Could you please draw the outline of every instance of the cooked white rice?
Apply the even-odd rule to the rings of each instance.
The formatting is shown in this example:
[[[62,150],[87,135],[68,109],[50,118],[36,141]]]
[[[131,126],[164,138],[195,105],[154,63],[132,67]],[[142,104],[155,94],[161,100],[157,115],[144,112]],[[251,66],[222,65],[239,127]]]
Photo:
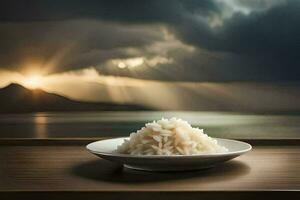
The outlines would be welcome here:
[[[142,128],[136,132],[131,133],[129,140],[125,139],[123,143],[117,147],[117,152],[119,153],[135,155],[192,155],[197,154],[210,153],[227,152],[228,150],[224,147],[219,145],[216,140],[203,133],[203,129],[194,128],[187,122],[180,119],[172,118],[170,119],[162,119],[156,122],[148,123]]]

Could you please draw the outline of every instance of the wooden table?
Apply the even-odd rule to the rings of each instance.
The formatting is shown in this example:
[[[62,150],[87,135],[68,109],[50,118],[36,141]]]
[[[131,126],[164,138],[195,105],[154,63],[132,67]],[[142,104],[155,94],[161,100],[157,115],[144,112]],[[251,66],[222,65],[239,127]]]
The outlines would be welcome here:
[[[0,141],[0,199],[62,199],[88,199],[94,197],[100,199],[168,199],[172,198],[179,199],[218,199],[234,199],[249,198],[262,199],[278,197],[286,197],[286,195],[293,195],[299,197],[300,185],[300,144],[294,141],[285,142],[251,141],[255,148],[249,153],[240,157],[209,170],[171,173],[155,173],[131,170],[124,168],[120,165],[103,160],[86,151],[84,146],[89,140],[15,140],[13,141]]]

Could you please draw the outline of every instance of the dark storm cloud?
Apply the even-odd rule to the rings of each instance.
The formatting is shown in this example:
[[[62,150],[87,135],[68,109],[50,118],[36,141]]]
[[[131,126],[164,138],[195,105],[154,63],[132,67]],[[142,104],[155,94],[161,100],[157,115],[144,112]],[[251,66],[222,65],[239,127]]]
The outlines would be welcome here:
[[[264,52],[265,54],[295,52],[290,49],[299,49],[300,35],[300,3],[295,2],[278,7],[276,7],[266,12],[255,12],[249,15],[245,15],[238,13],[223,22],[224,25],[216,28],[211,28],[206,24],[197,21],[191,17],[190,20],[190,24],[185,26],[178,26],[178,31],[186,41],[206,48],[210,50],[225,51],[229,51],[237,53],[255,54]]]
[[[175,29],[178,37],[190,44],[215,52],[226,52],[233,53],[235,58],[233,62],[240,66],[233,65],[228,67],[227,62],[232,63],[232,55],[223,61],[226,63],[219,63],[219,72],[224,71],[224,80],[235,80],[235,77],[225,78],[230,73],[235,73],[239,80],[299,80],[300,74],[300,60],[299,56],[300,48],[300,2],[294,1],[289,1],[288,3],[272,8],[266,11],[253,12],[248,15],[240,13],[234,14],[231,18],[224,20],[223,25],[215,28],[210,28],[208,24],[202,21],[197,20],[192,16],[186,16],[189,20],[190,24],[177,24]],[[216,68],[212,65],[211,70]]]
[[[83,2],[78,0],[68,1],[30,1],[1,1],[0,12],[0,45],[6,47],[0,50],[0,66],[9,66],[18,57],[23,57],[25,44],[31,44],[32,48],[24,52],[31,55],[38,54],[51,56],[60,44],[64,46],[77,40],[83,41],[80,50],[69,51],[61,66],[63,70],[97,64],[108,59],[128,56],[124,51],[120,51],[120,47],[124,48],[133,46],[142,47],[162,38],[153,35],[151,28],[139,33],[123,34],[110,38],[117,30],[101,33],[105,40],[98,36],[104,29],[100,26],[97,30],[93,30],[92,26],[68,28],[68,20],[91,19],[105,21],[112,24],[117,23],[122,26],[140,25],[162,24],[182,41],[198,48],[192,53],[180,52],[176,54],[170,54],[176,61],[161,68],[159,73],[148,70],[135,76],[143,78],[162,79],[170,70],[175,72],[176,76],[167,79],[193,80],[299,80],[300,74],[298,53],[300,49],[300,1],[286,1],[282,0],[274,1],[263,0],[259,1],[248,1],[240,0],[224,2],[220,1],[181,0],[167,1],[152,0],[148,1],[132,0],[118,1],[114,0],[102,1],[87,1]],[[34,23],[41,24],[45,23],[44,27],[32,25],[28,30],[34,29],[33,34],[25,28],[25,34],[21,34],[23,30],[21,23],[28,24]],[[53,24],[61,23],[61,20],[65,22],[63,31],[56,33],[57,29],[55,25],[48,27],[48,23]],[[13,24],[16,29],[5,29],[6,24]],[[134,76],[122,70],[117,74]],[[233,2],[235,8],[230,8],[229,2]],[[89,34],[80,34],[85,28]],[[232,12],[231,16],[226,16],[226,12]],[[214,20],[216,24],[212,24],[211,20]],[[18,35],[13,37],[9,34]],[[109,70],[103,72],[109,73]]]
[[[95,20],[67,20],[69,21],[50,22],[10,23],[0,23],[0,64],[2,68],[17,70],[24,69],[24,65],[36,62],[42,66],[50,62],[56,62],[60,68],[52,69],[54,72],[86,67],[100,63],[113,58],[121,58],[131,56],[135,56],[125,51],[127,47],[138,47],[140,48],[153,42],[163,40],[162,36],[156,28],[140,26],[127,26],[107,23]]]
[[[0,2],[0,21],[31,21],[54,20],[61,20],[79,18],[93,18],[122,21],[131,22],[148,22],[175,21],[187,12],[198,12],[207,13],[211,10],[217,10],[218,8],[214,2],[209,0],[174,0],[170,1],[152,0],[146,0],[142,1],[138,0],[127,0],[123,1],[117,0],[90,0],[86,1],[76,0],[5,0]]]

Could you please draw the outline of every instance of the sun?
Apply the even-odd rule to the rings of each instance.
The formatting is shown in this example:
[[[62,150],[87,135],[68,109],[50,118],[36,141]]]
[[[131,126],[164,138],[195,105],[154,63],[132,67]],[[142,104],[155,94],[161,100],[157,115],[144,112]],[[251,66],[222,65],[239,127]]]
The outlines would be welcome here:
[[[42,87],[43,83],[43,78],[42,76],[38,74],[33,74],[35,75],[30,75],[27,77],[25,77],[24,84],[27,87],[31,89],[36,89]]]

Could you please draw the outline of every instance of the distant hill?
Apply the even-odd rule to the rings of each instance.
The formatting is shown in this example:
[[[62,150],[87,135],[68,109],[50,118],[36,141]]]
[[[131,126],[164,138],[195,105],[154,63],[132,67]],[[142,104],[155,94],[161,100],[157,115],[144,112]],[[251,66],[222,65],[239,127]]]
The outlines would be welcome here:
[[[63,96],[51,93],[46,92],[40,89],[35,89],[31,90],[24,87],[18,84],[13,83],[0,89],[0,113],[15,113],[38,112],[61,111],[112,111],[147,110],[151,109],[142,106],[136,105],[124,104],[104,103],[84,102],[72,100]]]

